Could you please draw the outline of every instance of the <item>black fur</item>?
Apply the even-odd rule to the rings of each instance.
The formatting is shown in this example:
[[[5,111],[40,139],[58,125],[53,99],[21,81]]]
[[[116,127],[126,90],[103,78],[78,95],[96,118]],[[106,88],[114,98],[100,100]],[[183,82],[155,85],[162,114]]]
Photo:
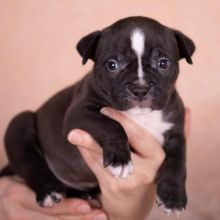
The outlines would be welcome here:
[[[184,106],[175,89],[175,84],[179,71],[178,61],[182,58],[186,59],[188,63],[192,63],[191,57],[195,49],[193,42],[180,32],[166,27],[151,19],[142,17],[131,17],[119,21],[101,31],[94,32],[81,39],[76,47],[83,59],[83,65],[91,58],[95,63],[93,70],[81,80],[72,86],[60,92],[50,99],[35,112],[24,112],[14,118],[7,129],[5,137],[5,145],[11,168],[17,174],[24,178],[26,184],[36,192],[38,204],[41,204],[46,196],[55,191],[65,195],[70,188],[83,192],[98,188],[98,183],[96,178],[83,160],[77,148],[68,143],[67,138],[68,132],[75,128],[83,129],[91,134],[103,149],[104,166],[126,164],[130,159],[130,149],[127,136],[120,124],[100,114],[100,109],[105,106],[110,106],[119,110],[126,110],[138,104],[142,107],[149,107],[153,110],[162,110],[164,119],[175,124],[172,128],[164,134],[165,140],[163,147],[166,153],[166,158],[160,170],[156,181],[158,195],[167,208],[180,209],[185,208],[187,200],[185,189],[186,170],[185,165],[185,140],[183,128],[184,124]],[[148,85],[145,89],[147,93],[146,99],[151,101],[142,104],[130,94],[131,89],[137,88],[137,58],[131,48],[130,33],[136,26],[144,31],[146,38],[145,49],[142,60],[145,77]],[[169,70],[162,70],[155,67],[161,57],[167,57],[170,62]],[[111,73],[105,68],[109,59],[117,60],[119,67],[118,72]]]

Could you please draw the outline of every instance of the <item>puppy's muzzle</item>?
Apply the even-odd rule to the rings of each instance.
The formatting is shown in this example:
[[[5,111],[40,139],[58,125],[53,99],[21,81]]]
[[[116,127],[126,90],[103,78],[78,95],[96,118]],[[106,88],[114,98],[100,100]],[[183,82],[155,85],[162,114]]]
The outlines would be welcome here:
[[[135,86],[128,88],[128,92],[129,92],[132,98],[138,101],[142,101],[146,99],[149,91],[149,87],[143,86],[140,87],[139,85],[139,87]]]

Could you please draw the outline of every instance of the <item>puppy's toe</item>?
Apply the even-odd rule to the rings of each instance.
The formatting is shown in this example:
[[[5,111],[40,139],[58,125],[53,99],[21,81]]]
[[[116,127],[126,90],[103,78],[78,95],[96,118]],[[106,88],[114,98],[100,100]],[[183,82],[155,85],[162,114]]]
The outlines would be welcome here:
[[[165,208],[164,206],[164,212],[167,213],[165,214],[169,216],[171,214],[175,214],[177,218],[179,218],[181,213],[183,210],[184,209],[173,209]]]
[[[51,196],[52,195],[47,195],[44,200],[39,202],[39,204],[43,207],[52,207],[53,205],[53,200]]]
[[[131,161],[130,161],[126,164],[122,165],[112,166],[113,165],[109,166],[109,168],[110,170],[113,175],[113,176],[123,178],[127,178],[129,174],[133,172],[133,165]]]
[[[123,165],[114,166],[110,165],[109,168],[111,172],[113,175],[113,176],[118,177],[120,177],[122,173],[123,169]]]
[[[175,214],[177,218],[179,218],[181,213],[184,209],[185,208],[170,208],[166,207],[166,206],[162,201],[158,195],[157,194],[156,202],[159,208],[160,205],[161,207],[162,205],[163,209],[167,216],[169,216],[171,214]]]
[[[51,194],[52,200],[56,203],[62,202],[61,201],[63,198],[64,197],[63,194],[56,192],[52,192]]]
[[[123,167],[123,171],[121,177],[123,178],[127,178],[129,174],[131,174],[132,173],[134,168],[133,169],[133,165],[131,161],[129,161],[129,163],[124,165]]]
[[[158,207],[162,205],[163,205],[163,203],[159,197],[158,195],[156,198],[156,203],[158,206]]]

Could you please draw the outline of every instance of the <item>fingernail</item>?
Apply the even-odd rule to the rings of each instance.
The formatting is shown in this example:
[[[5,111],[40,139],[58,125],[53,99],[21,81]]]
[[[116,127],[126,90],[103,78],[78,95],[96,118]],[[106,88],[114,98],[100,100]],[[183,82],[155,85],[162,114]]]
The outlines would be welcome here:
[[[101,109],[100,112],[105,115],[109,117],[113,116],[112,115],[111,109],[110,111],[109,109],[105,107]]]
[[[77,206],[77,211],[84,214],[87,214],[91,212],[91,210],[90,206],[86,204],[84,204],[80,205],[78,208]]]
[[[81,142],[82,138],[80,133],[74,130],[70,132],[68,136],[68,141],[74,144],[79,144]]]
[[[103,213],[99,214],[94,217],[94,220],[107,220],[107,216]]]

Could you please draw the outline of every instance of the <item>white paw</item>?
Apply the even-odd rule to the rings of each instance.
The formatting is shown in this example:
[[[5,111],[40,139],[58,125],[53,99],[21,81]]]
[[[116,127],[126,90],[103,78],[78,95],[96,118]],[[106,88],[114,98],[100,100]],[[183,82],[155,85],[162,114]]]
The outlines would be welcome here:
[[[56,192],[52,192],[51,195],[53,199],[53,201],[56,201],[54,202],[59,203],[63,198],[64,197],[63,194]]]
[[[134,168],[133,169],[133,165],[131,161],[129,161],[129,163],[124,165],[114,166],[109,166],[109,168],[110,170],[113,175],[113,176],[123,178],[127,178],[129,174],[131,174],[132,173]]]
[[[56,203],[58,203],[63,199],[63,195],[60,193],[55,192],[51,192],[50,194],[46,196],[43,202],[43,207],[54,207],[52,206]]]
[[[52,199],[51,195],[47,195],[44,200],[43,203],[43,207],[52,207],[54,203]]]
[[[160,196],[157,196],[156,201],[156,202],[158,206],[162,206],[164,211],[166,214],[167,215],[169,216],[171,214],[176,214],[176,217],[179,218],[181,213],[184,209],[183,208],[181,209],[171,209],[166,207],[159,197]]]

